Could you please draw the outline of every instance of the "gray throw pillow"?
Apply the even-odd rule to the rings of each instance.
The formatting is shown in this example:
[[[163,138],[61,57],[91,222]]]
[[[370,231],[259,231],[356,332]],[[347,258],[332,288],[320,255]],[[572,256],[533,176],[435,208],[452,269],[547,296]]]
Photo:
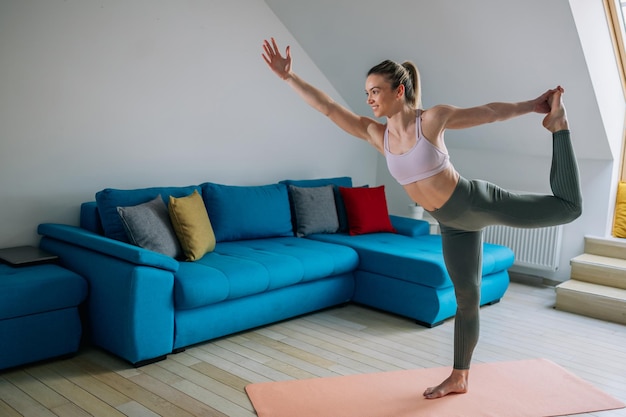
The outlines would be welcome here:
[[[315,233],[333,233],[337,232],[339,226],[334,194],[332,185],[317,187],[299,187],[290,185],[289,188],[291,194],[295,218],[296,232],[296,236],[301,237]]]
[[[167,255],[175,258],[181,255],[182,250],[172,225],[167,207],[163,201],[161,195],[159,195],[152,200],[145,203],[134,206],[124,207],[116,207],[127,234],[129,241],[133,244],[140,247]]]

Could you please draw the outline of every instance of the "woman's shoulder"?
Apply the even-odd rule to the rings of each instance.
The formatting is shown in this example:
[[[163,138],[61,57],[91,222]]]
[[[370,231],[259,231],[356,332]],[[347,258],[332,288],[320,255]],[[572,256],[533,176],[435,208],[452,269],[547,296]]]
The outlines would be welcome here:
[[[438,104],[434,106],[427,109],[421,109],[421,119],[423,122],[426,121],[430,123],[434,123],[438,124],[439,122],[447,120],[449,116],[460,108],[450,105],[446,104]]]
[[[434,143],[435,143],[442,133],[445,128],[445,123],[451,112],[455,107],[443,104],[439,104],[427,109],[423,109],[420,116],[421,124],[421,128],[424,135],[426,137]]]
[[[382,153],[384,148],[384,140],[385,134],[387,130],[387,123],[383,123],[374,120],[374,124],[372,122],[368,128],[368,142],[374,146],[378,151]]]
[[[457,107],[447,104],[438,104],[428,108],[424,109],[420,109],[422,115],[427,115],[430,117],[436,116],[445,113],[452,111],[457,108]]]

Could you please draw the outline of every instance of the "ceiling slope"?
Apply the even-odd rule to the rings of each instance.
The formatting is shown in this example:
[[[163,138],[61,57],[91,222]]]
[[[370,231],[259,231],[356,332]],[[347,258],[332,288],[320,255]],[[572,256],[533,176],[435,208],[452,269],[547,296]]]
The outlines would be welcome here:
[[[534,98],[546,90],[560,84],[566,88],[565,100],[572,126],[576,133],[576,149],[580,158],[611,160],[612,156],[571,8],[567,0],[528,0],[524,1],[500,0],[388,0],[384,2],[369,0],[264,0],[354,111],[367,115],[372,115],[365,102],[364,81],[367,70],[384,59],[411,60],[417,64],[421,72],[424,107],[445,103],[464,107],[477,105],[492,101],[517,101]],[[450,131],[446,134],[448,147],[542,156],[551,154],[551,146],[538,115],[528,115],[506,122],[459,131]],[[298,57],[294,56],[294,67],[297,72]]]

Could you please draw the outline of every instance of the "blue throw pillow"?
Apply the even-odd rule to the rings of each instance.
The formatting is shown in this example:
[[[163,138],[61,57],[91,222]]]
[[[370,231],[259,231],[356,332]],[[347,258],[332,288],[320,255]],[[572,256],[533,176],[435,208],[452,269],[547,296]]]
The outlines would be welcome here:
[[[128,190],[124,190],[108,188],[96,193],[96,201],[102,224],[103,231],[105,236],[110,238],[129,243],[127,235],[121,219],[117,211],[117,207],[135,206],[152,200],[160,194],[165,204],[167,204],[170,196],[178,198],[189,195],[195,190],[201,191],[199,186],[187,186],[185,187],[158,187]]]
[[[293,232],[287,188],[285,184],[274,184],[258,186],[234,186],[211,183],[203,183],[202,188],[202,194],[213,228],[217,242],[284,236],[294,236]]]
[[[345,187],[347,188],[352,187],[352,181],[351,177],[336,177],[332,178],[309,179],[301,180],[284,180],[279,183],[299,187],[319,187],[329,185],[333,185],[333,190],[339,225],[338,232],[346,232],[348,229],[348,223],[346,210],[344,202],[340,192],[339,191],[339,187]]]

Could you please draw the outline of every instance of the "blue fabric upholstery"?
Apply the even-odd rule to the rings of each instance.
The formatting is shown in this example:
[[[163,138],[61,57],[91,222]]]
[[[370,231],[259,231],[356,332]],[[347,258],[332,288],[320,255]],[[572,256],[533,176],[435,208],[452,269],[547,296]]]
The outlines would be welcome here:
[[[175,290],[175,303],[177,309],[188,309],[202,307],[218,302],[240,298],[305,282],[317,280],[340,274],[349,273],[355,269],[359,260],[355,251],[345,246],[330,245],[310,240],[305,240],[293,237],[278,238],[219,243],[214,252],[208,254],[198,261],[181,263],[180,270],[176,273]]]
[[[424,325],[431,327],[437,325],[445,319],[454,316],[457,307],[453,287],[436,287],[426,286],[399,279],[394,279],[384,275],[358,270],[355,275],[358,284],[352,301],[414,319]]]
[[[284,236],[293,236],[293,231],[287,189],[284,184],[272,184],[260,186],[234,186],[211,183],[202,183],[203,198],[213,227],[217,242]]]
[[[172,271],[176,271],[179,266],[179,262],[172,258],[162,254],[144,249],[136,246],[107,238],[81,228],[69,225],[55,224],[41,224],[38,228],[38,233],[47,236],[109,255],[135,264],[155,267]]]
[[[359,253],[360,262],[359,269],[361,270],[401,279],[408,282],[417,282],[430,287],[447,287],[452,285],[446,271],[441,252],[434,242],[439,236],[428,236],[413,238],[392,233],[377,233],[354,236],[350,236],[346,234],[336,234],[332,235],[318,234],[310,235],[309,238],[330,243],[349,245]]]
[[[392,225],[398,234],[413,237],[427,235],[430,233],[430,225],[428,222],[400,216],[389,215]]]
[[[453,286],[441,287],[424,286],[420,284],[365,271],[357,270],[355,274],[356,282],[354,295],[352,301],[414,319],[421,324],[431,328],[440,324],[445,320],[454,316],[456,312],[457,305]],[[497,302],[505,293],[509,284],[509,278],[506,269],[496,273],[482,276],[480,305]]]
[[[359,269],[355,272],[356,286],[353,301],[412,318],[427,326],[435,326],[456,313],[456,301],[452,282],[447,272],[443,258],[440,235],[416,235],[411,237],[390,233],[378,233],[356,236],[350,236],[346,234],[319,234],[309,235],[310,239],[352,247],[359,253]],[[509,283],[507,269],[514,263],[514,254],[509,248],[486,243],[483,247],[483,263],[481,289],[481,305],[496,302],[504,295]]]
[[[77,306],[60,310],[56,310],[14,318],[9,320],[0,320],[0,369],[10,368],[38,361],[75,353],[79,349],[82,332],[82,328]]]
[[[46,264],[23,267],[16,267],[0,264],[0,316],[1,320],[70,307],[77,306],[86,298],[87,286],[85,280],[76,274],[53,264]]]
[[[173,297],[174,271],[159,268],[149,264],[137,265],[114,255],[116,252],[105,253],[81,246],[70,239],[66,241],[56,239],[50,236],[45,236],[41,239],[40,248],[58,255],[63,266],[78,273],[88,281],[89,291],[86,315],[91,342],[134,363],[162,356],[172,351],[174,328],[174,302]],[[108,239],[113,244],[134,248],[130,245]],[[171,258],[158,254],[167,260]],[[66,233],[72,231],[65,229]]]
[[[0,264],[0,369],[3,369],[76,352],[81,339],[82,329],[78,308],[87,295],[87,282],[75,273],[54,264],[50,264],[16,267]]]
[[[93,201],[82,203],[80,209],[80,219],[79,223],[80,227],[89,231],[100,235],[104,235],[101,219],[99,215],[97,203]]]
[[[253,297],[245,297],[214,304],[201,308],[177,311],[176,322],[175,348],[181,348],[198,342],[212,339],[293,317],[350,301],[354,292],[354,279],[352,273],[347,273],[313,281],[261,293]]]
[[[376,233],[372,234],[353,236],[345,234],[319,234],[309,235],[311,239],[353,247],[359,254],[360,262],[358,269],[432,287],[451,287],[452,283],[448,275],[442,254],[440,235],[426,235],[411,237],[390,233]],[[482,274],[487,275],[507,269],[514,263],[514,253],[509,249],[500,245],[485,244],[483,251],[483,263]]]
[[[344,187],[352,187],[353,182],[351,177],[333,177],[331,178],[308,179],[298,180],[293,180],[291,179],[280,181],[280,183],[288,185],[293,185],[299,187],[318,187],[328,185],[332,185]]]

